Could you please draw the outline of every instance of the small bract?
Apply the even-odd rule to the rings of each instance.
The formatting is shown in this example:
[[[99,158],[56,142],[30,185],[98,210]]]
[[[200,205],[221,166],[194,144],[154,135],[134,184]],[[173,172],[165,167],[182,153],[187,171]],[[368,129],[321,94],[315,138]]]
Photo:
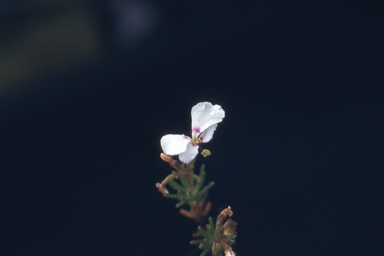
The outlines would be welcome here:
[[[213,105],[209,102],[201,102],[194,106],[191,111],[192,123],[192,138],[185,135],[171,134],[166,135],[162,137],[160,142],[163,150],[165,154],[170,155],[179,155],[180,161],[184,163],[188,163],[194,159],[198,153],[199,145],[202,143],[207,143],[212,139],[214,131],[216,130],[217,124],[221,122],[225,116],[224,110],[218,105]]]

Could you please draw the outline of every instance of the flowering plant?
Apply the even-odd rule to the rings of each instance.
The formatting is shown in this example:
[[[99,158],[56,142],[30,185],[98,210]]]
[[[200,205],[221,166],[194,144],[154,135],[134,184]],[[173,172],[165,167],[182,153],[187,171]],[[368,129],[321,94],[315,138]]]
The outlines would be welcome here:
[[[225,116],[224,110],[218,105],[213,105],[208,102],[202,102],[193,107],[191,112],[192,120],[192,138],[184,135],[178,135],[170,134],[166,135],[161,138],[161,146],[165,154],[170,155],[179,155],[180,161],[186,164],[192,161],[198,153],[199,146],[201,149],[201,143],[207,143],[213,138],[213,134],[217,127],[217,123],[221,122]],[[203,155],[207,156],[208,151],[202,151]]]
[[[161,138],[160,143],[164,153],[160,155],[161,159],[170,164],[175,170],[160,183],[155,185],[165,197],[172,198],[178,200],[176,207],[180,207],[186,205],[190,207],[189,211],[185,209],[180,209],[180,213],[187,218],[193,219],[198,223],[203,224],[207,221],[206,217],[211,209],[211,203],[206,201],[209,189],[213,187],[214,182],[210,182],[207,186],[203,186],[206,175],[204,165],[201,166],[199,175],[194,174],[194,163],[198,154],[199,148],[204,157],[211,155],[210,151],[202,148],[201,144],[209,142],[212,138],[218,124],[222,121],[225,116],[224,110],[218,105],[213,105],[208,102],[201,102],[194,106],[191,111],[192,121],[192,138],[185,135],[171,134],[166,135]],[[225,256],[235,256],[231,246],[234,244],[236,236],[236,223],[230,219],[224,223],[224,219],[233,215],[230,206],[221,212],[217,218],[216,224],[210,216],[208,222],[204,228],[199,225],[198,230],[192,237],[201,238],[190,242],[193,244],[197,244],[203,251],[200,256],[205,256],[210,250],[213,256],[222,256],[224,251]],[[167,184],[177,192],[172,194],[165,188]],[[172,157],[178,155],[181,163]],[[181,180],[177,183],[175,179]]]

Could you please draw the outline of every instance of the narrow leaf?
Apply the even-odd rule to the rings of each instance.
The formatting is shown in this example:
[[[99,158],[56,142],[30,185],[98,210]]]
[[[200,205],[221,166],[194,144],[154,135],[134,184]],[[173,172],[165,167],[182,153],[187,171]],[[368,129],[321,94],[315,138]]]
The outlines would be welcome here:
[[[185,188],[183,187],[177,182],[173,180],[169,181],[168,180],[168,185],[169,185],[173,188],[178,191],[185,191]]]
[[[188,190],[188,184],[185,178],[184,177],[180,177],[180,180],[185,189],[183,190]]]
[[[211,182],[199,192],[199,196],[200,194],[201,196],[205,194],[210,188],[214,186],[214,182]]]
[[[208,232],[209,230],[210,237],[214,237],[215,227],[214,222],[212,218],[213,217],[209,217],[209,228]]]
[[[196,184],[196,187],[195,187],[197,191],[199,191],[203,184],[204,184],[206,176],[206,174],[204,170],[204,169],[203,165],[200,170],[199,179],[200,177],[200,182]]]
[[[194,240],[189,243],[195,245],[196,244],[200,244],[204,242],[204,239],[200,239],[202,240]]]
[[[210,239],[210,237],[206,232],[200,225],[198,228],[198,229],[202,235],[208,239]]]
[[[181,199],[181,196],[176,194],[165,194],[164,197],[176,199]]]
[[[187,203],[183,200],[180,201],[180,202],[176,204],[177,209],[178,208],[184,205],[185,204]]]
[[[208,247],[205,249],[204,250],[200,255],[201,256],[205,256],[211,248],[209,247]]]

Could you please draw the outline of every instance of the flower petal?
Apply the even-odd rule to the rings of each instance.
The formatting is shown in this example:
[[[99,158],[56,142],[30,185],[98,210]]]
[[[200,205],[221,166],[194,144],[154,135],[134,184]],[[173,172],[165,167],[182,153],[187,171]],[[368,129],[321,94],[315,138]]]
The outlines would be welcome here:
[[[179,155],[179,157],[180,161],[186,164],[190,162],[195,158],[198,153],[199,146],[193,144],[192,141],[187,146],[187,150]]]
[[[191,139],[188,137],[184,135],[179,135],[169,134],[162,137],[160,142],[164,153],[170,155],[177,155],[186,151],[187,150],[187,146],[190,142],[191,144]]]
[[[213,105],[209,102],[201,102],[194,106],[191,111],[192,121],[192,131],[193,137],[203,132],[208,128],[214,124],[216,124],[222,121],[225,116],[225,113],[221,106],[217,105]]]
[[[218,124],[213,124],[215,125],[212,125],[205,130],[205,131],[201,133],[200,137],[199,137],[202,143],[206,143],[210,141],[212,139],[215,129],[216,131],[217,125]]]

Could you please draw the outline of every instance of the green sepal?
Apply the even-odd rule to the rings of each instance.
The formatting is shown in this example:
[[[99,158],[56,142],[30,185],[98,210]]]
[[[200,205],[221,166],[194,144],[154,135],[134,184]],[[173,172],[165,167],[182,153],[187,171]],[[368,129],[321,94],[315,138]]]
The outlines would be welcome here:
[[[224,230],[223,225],[217,225],[215,229],[214,235],[215,239],[220,239],[220,238],[222,234],[223,228]]]

